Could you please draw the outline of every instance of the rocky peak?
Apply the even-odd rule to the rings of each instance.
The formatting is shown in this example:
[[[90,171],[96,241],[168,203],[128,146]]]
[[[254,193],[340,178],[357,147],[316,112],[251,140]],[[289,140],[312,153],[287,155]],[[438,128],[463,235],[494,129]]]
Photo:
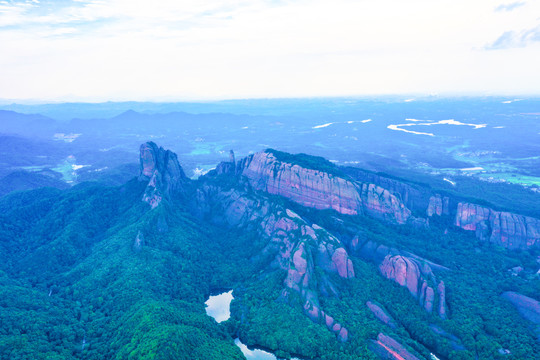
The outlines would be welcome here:
[[[157,207],[163,198],[168,198],[174,193],[182,189],[182,184],[187,178],[182,168],[179,163],[175,153],[157,146],[154,142],[148,142],[140,145],[140,173],[138,179],[143,182],[148,182],[148,184],[142,200],[150,204],[152,208]]]

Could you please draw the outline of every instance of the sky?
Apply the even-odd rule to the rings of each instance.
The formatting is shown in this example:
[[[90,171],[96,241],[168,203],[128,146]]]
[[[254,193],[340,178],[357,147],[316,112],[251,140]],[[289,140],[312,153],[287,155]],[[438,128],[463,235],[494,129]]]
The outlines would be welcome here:
[[[250,98],[385,95],[540,95],[540,1],[456,0],[160,0],[153,1],[143,0],[30,0],[20,1],[0,0],[0,98],[16,101],[169,101]]]

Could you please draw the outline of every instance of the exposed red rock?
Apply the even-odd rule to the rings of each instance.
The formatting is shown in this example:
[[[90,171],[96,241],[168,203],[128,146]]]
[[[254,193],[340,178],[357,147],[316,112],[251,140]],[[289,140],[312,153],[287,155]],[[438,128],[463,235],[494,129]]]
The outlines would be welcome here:
[[[351,278],[355,276],[353,265],[343,245],[338,239],[317,224],[309,225],[300,216],[289,209],[284,209],[255,194],[248,194],[236,189],[225,190],[209,186],[203,186],[198,190],[193,207],[199,206],[199,216],[214,215],[210,220],[215,223],[238,228],[246,228],[259,233],[262,238],[267,239],[268,243],[261,253],[258,258],[266,258],[270,256],[273,260],[271,266],[278,267],[288,272],[284,282],[285,289],[282,293],[282,298],[287,298],[290,290],[298,292],[304,301],[304,311],[307,316],[314,321],[323,324],[338,337],[339,341],[347,341],[349,331],[320,309],[317,290],[322,279],[327,284],[329,278],[319,279],[316,273],[315,268],[323,269],[323,273],[333,273],[343,278]],[[329,283],[330,288],[334,287]]]
[[[493,243],[507,248],[514,249],[521,248],[521,249],[540,246],[540,220],[535,218],[525,216],[507,212],[501,212],[475,204],[467,203],[458,203],[455,225],[465,230],[474,231],[479,239],[489,241]]]
[[[441,281],[438,286],[437,290],[439,297],[439,307],[438,311],[439,315],[442,319],[446,319],[447,317],[446,312],[446,300],[445,289],[445,285],[443,281]]]
[[[379,269],[383,276],[394,281],[408,289],[412,296],[419,300],[420,305],[424,307],[427,312],[432,312],[435,302],[435,292],[433,288],[429,283],[434,283],[436,279],[428,263],[421,264],[415,259],[401,255],[396,255],[388,254],[380,264]],[[439,306],[438,311],[439,316],[444,319],[446,318],[445,288],[442,280],[437,287],[438,301]]]
[[[419,358],[415,356],[410,352],[402,345],[398,342],[392,338],[382,333],[379,333],[377,339],[378,340],[371,340],[369,346],[370,349],[378,355],[381,359],[388,360],[419,360]]]
[[[406,222],[412,214],[406,206],[387,190],[373,184],[363,184],[321,171],[302,167],[298,165],[280,161],[270,152],[261,152],[252,155],[240,161],[236,171],[247,178],[253,188],[273,194],[282,196],[304,206],[317,209],[333,209],[340,213],[350,215],[356,215],[365,213],[402,224]]]
[[[418,288],[419,279],[421,274],[417,263],[406,257],[400,255],[390,256],[392,255],[387,255],[384,260],[379,266],[381,273],[387,278],[395,281],[402,286],[407,287],[410,293],[417,299],[419,293]]]

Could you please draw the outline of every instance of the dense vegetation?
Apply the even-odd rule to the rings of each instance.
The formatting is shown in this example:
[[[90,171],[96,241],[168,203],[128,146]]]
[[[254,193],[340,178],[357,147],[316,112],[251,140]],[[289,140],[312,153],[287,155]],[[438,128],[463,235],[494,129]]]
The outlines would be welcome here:
[[[449,217],[433,218],[429,229],[389,225],[367,217],[342,216],[332,211],[315,211],[278,200],[305,218],[344,238],[359,234],[381,244],[411,251],[451,269],[436,275],[447,284],[447,299],[450,317],[445,321],[424,311],[406,289],[382,277],[374,263],[353,256],[356,278],[344,280],[336,276],[331,279],[339,291],[339,298],[320,296],[321,308],[349,329],[351,336],[347,343],[341,343],[321,324],[312,323],[303,313],[301,299],[293,294],[288,304],[279,300],[285,275],[283,271],[259,266],[251,260],[262,246],[255,234],[215,227],[192,216],[181,198],[166,200],[154,210],[140,200],[145,184],[133,180],[117,188],[85,182],[68,190],[43,189],[11,194],[0,199],[0,322],[0,359],[242,359],[243,355],[232,341],[237,335],[248,345],[266,348],[285,358],[296,356],[323,359],[375,359],[366,342],[382,332],[397,339],[415,353],[428,359],[431,352],[448,359],[534,359],[540,348],[527,322],[498,295],[510,289],[533,297],[540,293],[540,282],[536,276],[538,250],[508,251],[477,240],[473,234],[453,228]],[[204,299],[216,289],[234,289],[231,319],[220,325],[204,313]],[[365,306],[367,300],[379,303],[398,321],[399,327],[393,329],[379,322]],[[320,167],[319,158],[294,156],[306,166]],[[515,277],[507,270],[519,265],[526,269]],[[433,327],[442,329],[453,337],[439,336]],[[501,355],[498,349],[511,349],[511,355]]]
[[[233,266],[225,260],[231,251],[238,251],[238,265],[244,262],[245,256],[230,237],[208,226],[201,226],[180,208],[173,209],[165,205],[151,212],[140,200],[141,187],[135,180],[119,188],[106,188],[99,186],[80,186],[64,193],[50,189],[14,194],[1,200],[1,255],[4,260],[0,274],[1,297],[0,304],[0,359],[52,358],[119,359],[171,359],[243,358],[228,333],[205,314],[203,302],[213,287],[230,287],[249,266]],[[139,251],[134,244],[138,232],[144,233],[144,244]],[[169,231],[160,233],[164,220]]]

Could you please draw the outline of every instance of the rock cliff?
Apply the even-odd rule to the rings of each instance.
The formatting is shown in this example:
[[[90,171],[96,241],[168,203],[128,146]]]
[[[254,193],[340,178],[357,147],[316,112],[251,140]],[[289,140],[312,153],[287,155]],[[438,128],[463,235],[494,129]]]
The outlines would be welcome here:
[[[389,360],[419,360],[419,358],[414,355],[410,352],[401,344],[392,338],[382,333],[378,333],[377,340],[371,340],[368,347],[382,359]]]
[[[438,305],[437,313],[442,319],[446,318],[445,286],[443,282],[438,282],[438,286],[436,286],[436,291],[438,296],[437,301],[435,298],[434,284],[436,284],[437,280],[428,263],[421,264],[418,260],[401,255],[394,255],[388,254],[379,266],[379,270],[383,276],[407,288],[413,297],[417,299],[427,312],[432,313],[436,301]]]
[[[148,142],[140,145],[140,173],[138,179],[143,182],[148,182],[142,200],[147,203],[153,208],[157,207],[163,199],[170,197],[173,193],[178,192],[182,189],[183,183],[187,179],[182,168],[178,162],[176,154],[169,150],[165,150],[152,142]]]
[[[424,187],[418,184],[410,183],[387,176],[383,174],[374,173],[363,169],[351,167],[347,167],[342,170],[359,182],[376,184],[376,185],[388,190],[397,197],[409,209],[418,213],[426,212],[425,211],[429,204],[430,192]]]
[[[474,231],[479,239],[486,241],[511,249],[522,249],[540,246],[540,220],[534,218],[507,212],[500,212],[489,208],[474,204],[468,203],[459,203],[457,209],[455,221],[455,225],[465,230]]]
[[[435,215],[441,216],[450,214],[449,205],[449,197],[443,197],[438,194],[430,197],[427,212],[428,217]]]
[[[276,195],[282,196],[303,206],[321,210],[332,209],[342,214],[351,215],[366,214],[389,221],[404,224],[411,217],[411,211],[395,196],[385,189],[374,184],[358,183],[340,174],[312,169],[278,159],[271,150],[251,155],[238,162],[236,172],[246,178],[254,189]]]

